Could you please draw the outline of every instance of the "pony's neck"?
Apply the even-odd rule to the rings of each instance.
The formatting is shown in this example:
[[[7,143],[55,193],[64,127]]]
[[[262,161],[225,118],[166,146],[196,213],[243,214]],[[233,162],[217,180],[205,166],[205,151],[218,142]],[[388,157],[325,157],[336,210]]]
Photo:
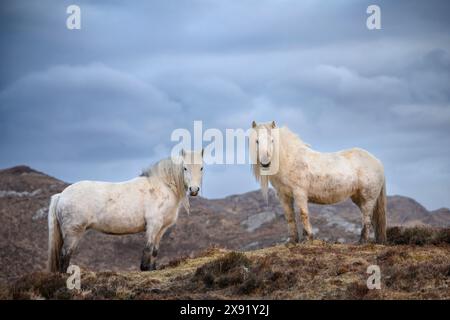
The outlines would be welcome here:
[[[282,127],[279,131],[280,132],[279,143],[280,144],[278,150],[279,153],[278,158],[279,164],[279,168],[286,168],[291,166],[291,162],[290,164],[289,161],[292,157],[288,156],[294,151],[298,153],[303,154],[308,152],[311,150],[309,145],[303,142],[296,134],[286,127]],[[303,161],[302,157],[296,157],[295,162]]]
[[[184,181],[184,177],[182,169],[182,165],[174,162],[171,158],[167,158],[160,161],[148,170],[141,175],[151,178],[159,179],[164,182],[171,190],[174,194],[177,200],[178,205],[186,196],[186,192],[187,190]]]

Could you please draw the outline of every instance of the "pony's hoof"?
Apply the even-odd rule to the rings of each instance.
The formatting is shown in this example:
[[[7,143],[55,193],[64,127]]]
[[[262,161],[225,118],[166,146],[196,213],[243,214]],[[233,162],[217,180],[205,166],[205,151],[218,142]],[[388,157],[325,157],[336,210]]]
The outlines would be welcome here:
[[[304,235],[302,239],[301,243],[312,243],[314,241],[314,237],[311,235]]]
[[[369,240],[364,238],[360,238],[358,242],[358,244],[363,245],[368,244],[369,242]]]
[[[299,239],[298,238],[288,237],[286,241],[285,242],[286,245],[293,245],[299,243]]]
[[[141,265],[140,268],[141,271],[149,271],[149,267],[147,266],[145,266]]]
[[[141,264],[140,269],[142,271],[151,271],[156,269],[156,265],[154,264]]]

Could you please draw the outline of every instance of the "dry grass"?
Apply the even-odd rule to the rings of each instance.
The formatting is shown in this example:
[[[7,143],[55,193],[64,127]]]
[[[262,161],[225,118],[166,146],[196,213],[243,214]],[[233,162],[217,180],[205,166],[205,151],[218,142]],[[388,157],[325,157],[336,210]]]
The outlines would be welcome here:
[[[431,244],[450,244],[450,228],[442,228],[420,227],[404,228],[406,227],[391,227],[393,228],[388,228],[387,233],[388,242],[395,245],[404,244],[420,245]]]
[[[277,246],[249,252],[241,252],[229,251],[217,248],[210,248],[194,258],[183,258],[172,261],[158,270],[151,272],[92,272],[82,269],[81,291],[67,290],[65,284],[68,275],[51,274],[39,272],[30,274],[18,280],[12,286],[0,288],[0,298],[17,299],[450,299],[450,245],[445,242],[437,242],[438,237],[417,230],[409,231],[402,230],[393,238],[391,233],[390,241],[413,243],[420,243],[420,245],[400,245],[384,246],[371,244],[361,245],[331,244],[319,241],[307,244]],[[380,265],[382,286],[382,290],[369,290],[366,285],[367,276],[366,271],[370,264]],[[437,245],[430,244],[424,239],[435,239],[430,243],[440,243]]]

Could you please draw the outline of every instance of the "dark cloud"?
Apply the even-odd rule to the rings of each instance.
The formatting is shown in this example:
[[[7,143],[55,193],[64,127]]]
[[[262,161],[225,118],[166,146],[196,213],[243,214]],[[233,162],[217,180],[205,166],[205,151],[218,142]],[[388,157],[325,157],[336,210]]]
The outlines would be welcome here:
[[[82,11],[82,30],[70,31],[65,28],[66,8],[72,1],[6,1],[0,12],[0,32],[2,41],[0,87],[0,166],[27,163],[69,181],[84,179],[122,180],[131,177],[151,162],[168,154],[172,145],[169,134],[178,127],[192,128],[193,120],[203,120],[205,128],[246,128],[253,120],[264,121],[274,119],[291,127],[318,150],[329,151],[356,146],[368,149],[385,162],[389,192],[412,196],[429,207],[449,206],[450,179],[448,146],[450,141],[450,27],[447,17],[450,7],[449,1],[377,1],[382,11],[382,30],[370,31],[365,27],[366,8],[373,1],[277,1],[273,0],[225,1],[192,0],[188,1],[78,1]],[[215,197],[257,188],[247,166],[210,166],[205,177],[205,195]]]

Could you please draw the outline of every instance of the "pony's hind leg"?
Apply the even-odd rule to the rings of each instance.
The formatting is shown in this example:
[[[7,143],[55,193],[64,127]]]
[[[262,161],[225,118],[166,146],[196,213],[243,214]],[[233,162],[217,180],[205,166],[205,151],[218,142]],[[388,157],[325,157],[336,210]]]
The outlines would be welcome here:
[[[292,197],[288,195],[279,193],[279,198],[283,208],[286,220],[288,225],[288,229],[289,235],[288,242],[292,243],[296,243],[299,242],[299,237],[298,230],[295,218],[294,203],[294,201]]]
[[[361,234],[359,242],[362,243],[367,243],[369,239],[370,230],[371,226],[371,217],[375,204],[376,200],[365,200],[367,201],[362,201],[359,206],[360,209],[362,214],[362,227]]]
[[[77,247],[80,240],[83,234],[82,232],[78,233],[70,233],[65,235],[64,237],[64,241],[61,252],[60,257],[60,261],[59,270],[61,273],[65,273],[70,264],[70,260],[73,253]]]
[[[313,240],[313,234],[311,225],[309,219],[309,213],[307,203],[305,206],[301,207],[300,208],[300,213],[303,226],[303,240],[309,241]]]

